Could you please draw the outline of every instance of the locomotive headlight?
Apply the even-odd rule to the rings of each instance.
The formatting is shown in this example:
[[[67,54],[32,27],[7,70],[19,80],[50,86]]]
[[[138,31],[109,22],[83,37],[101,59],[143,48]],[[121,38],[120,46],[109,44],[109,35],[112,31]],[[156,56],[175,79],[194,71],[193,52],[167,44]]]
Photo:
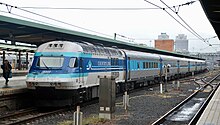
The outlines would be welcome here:
[[[36,82],[35,85],[36,86],[39,84]]]
[[[50,83],[51,86],[56,86],[58,84],[56,83]]]

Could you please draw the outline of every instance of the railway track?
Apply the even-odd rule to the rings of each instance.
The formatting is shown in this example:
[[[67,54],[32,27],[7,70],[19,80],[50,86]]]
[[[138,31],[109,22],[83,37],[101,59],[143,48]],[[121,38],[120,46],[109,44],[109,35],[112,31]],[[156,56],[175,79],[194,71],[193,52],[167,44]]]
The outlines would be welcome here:
[[[196,84],[197,84],[200,86],[199,90],[195,92],[178,105],[168,112],[163,116],[153,123],[152,125],[174,125],[172,124],[179,125],[187,125],[185,124],[191,125],[195,125],[201,115],[208,103],[211,99],[217,89],[219,85],[219,81],[216,81],[217,78],[220,77],[220,73],[219,73],[211,79],[210,76],[205,80],[204,77],[198,80],[195,80]]]
[[[47,117],[54,115],[63,113],[71,110],[70,108],[66,108],[55,110],[42,112],[35,108],[31,108],[29,109],[21,110],[16,112],[5,115],[4,116],[0,116],[0,124],[8,125],[23,124],[32,123],[36,121],[44,118]],[[84,103],[80,106],[83,106],[95,103],[96,101],[97,103],[97,100],[93,100],[93,101],[85,103]],[[186,79],[182,79],[181,81],[180,79],[180,82],[183,81],[187,80]],[[199,77],[201,78],[200,79],[205,78],[203,77]],[[211,76],[207,76],[205,77],[210,77]],[[195,78],[198,80],[199,78]]]
[[[25,109],[8,114],[0,117],[0,124],[9,125],[23,124],[34,121],[38,119],[44,118],[44,117],[57,114],[65,112],[71,110],[68,108],[66,108],[54,110],[42,112],[41,113],[38,109],[34,108],[28,108],[30,109]]]

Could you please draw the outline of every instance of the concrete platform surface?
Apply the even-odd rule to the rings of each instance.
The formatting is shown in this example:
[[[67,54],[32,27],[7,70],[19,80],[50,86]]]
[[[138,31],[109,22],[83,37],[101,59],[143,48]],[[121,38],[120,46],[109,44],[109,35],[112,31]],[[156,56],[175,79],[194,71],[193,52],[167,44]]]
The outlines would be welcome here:
[[[220,125],[220,87],[218,87],[218,88],[214,95],[210,101],[208,105],[204,111],[202,115],[197,123],[197,125]]]
[[[26,77],[27,76],[14,76],[16,77],[9,78],[8,87],[13,88],[22,88],[26,87],[26,81],[25,83]],[[5,84],[5,79],[2,77],[0,77],[0,88],[5,88],[6,87]]]

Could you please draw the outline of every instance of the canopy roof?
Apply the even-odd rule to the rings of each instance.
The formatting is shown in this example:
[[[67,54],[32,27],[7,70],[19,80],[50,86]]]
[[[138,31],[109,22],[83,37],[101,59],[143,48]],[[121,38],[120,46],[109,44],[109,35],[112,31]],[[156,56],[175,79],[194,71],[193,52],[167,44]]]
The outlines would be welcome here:
[[[51,26],[23,20],[4,16],[0,15],[0,39],[4,40],[8,40],[14,42],[14,41],[19,42],[37,45],[38,46],[43,43],[50,41],[56,40],[60,40],[79,41],[77,42],[84,41],[89,42],[96,45],[97,44],[102,44],[109,47],[113,46],[117,46],[118,48],[125,49],[140,51],[145,52],[161,54],[174,56],[181,57],[188,57],[192,58],[199,59],[199,58],[189,56],[172,52],[165,51],[147,47],[148,46],[139,45],[131,43],[116,40],[99,36],[80,32],[61,28]]]

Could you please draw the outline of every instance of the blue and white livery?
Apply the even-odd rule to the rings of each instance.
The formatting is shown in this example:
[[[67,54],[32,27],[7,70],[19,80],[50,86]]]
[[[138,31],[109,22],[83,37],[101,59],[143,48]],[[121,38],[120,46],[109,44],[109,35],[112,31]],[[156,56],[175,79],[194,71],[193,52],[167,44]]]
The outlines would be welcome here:
[[[168,77],[171,79],[183,76],[192,72],[199,72],[205,70],[205,61],[192,59],[174,57],[150,53],[127,50],[110,47],[105,47],[101,45],[95,45],[84,42],[56,41],[52,41],[39,46],[34,56],[34,59],[26,80],[28,89],[33,93],[38,106],[62,106],[69,105],[88,100],[98,97],[99,78],[103,76],[114,76],[116,81],[117,86],[116,91],[119,92],[147,85],[154,81],[158,81],[164,78],[164,65],[170,64],[170,71]]]

